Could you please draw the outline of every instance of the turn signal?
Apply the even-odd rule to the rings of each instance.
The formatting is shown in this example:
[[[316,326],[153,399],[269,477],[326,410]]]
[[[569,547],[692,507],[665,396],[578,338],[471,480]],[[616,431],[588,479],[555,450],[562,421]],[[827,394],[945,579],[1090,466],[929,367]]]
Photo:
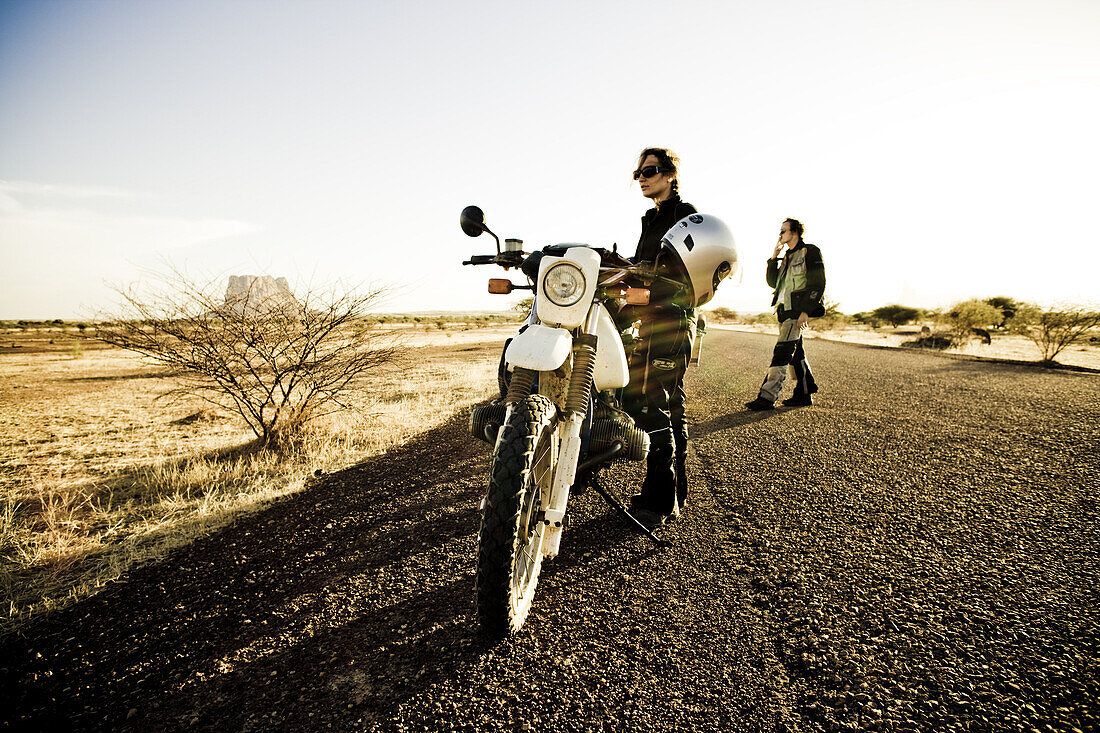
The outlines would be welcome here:
[[[626,303],[630,305],[648,305],[650,301],[650,290],[647,288],[638,288],[632,287],[626,289],[625,294]]]
[[[493,278],[489,280],[488,288],[488,292],[492,294],[510,294],[514,287],[513,283],[507,279]],[[647,298],[646,302],[648,302],[648,293]]]

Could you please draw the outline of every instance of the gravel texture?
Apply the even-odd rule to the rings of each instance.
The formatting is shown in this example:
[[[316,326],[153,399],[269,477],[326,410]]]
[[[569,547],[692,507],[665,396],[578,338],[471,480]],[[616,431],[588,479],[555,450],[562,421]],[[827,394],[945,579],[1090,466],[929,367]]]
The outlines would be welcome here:
[[[480,495],[487,482],[487,449],[466,437],[465,413],[388,455],[319,479],[304,491],[213,534],[0,642],[1,726],[11,729],[160,730],[384,729],[397,730],[1089,731],[1100,727],[1100,567],[1097,550],[1100,455],[1100,376],[815,341],[806,346],[823,390],[814,407],[748,414],[741,405],[756,394],[774,339],[756,334],[714,332],[706,337],[702,367],[689,373],[693,487],[685,517],[661,531],[676,547],[660,550],[628,528],[592,491],[574,498],[560,558],[546,565],[529,621],[518,635],[498,645],[481,640],[475,624],[473,569]],[[605,485],[626,496],[642,476],[636,464],[607,471]]]

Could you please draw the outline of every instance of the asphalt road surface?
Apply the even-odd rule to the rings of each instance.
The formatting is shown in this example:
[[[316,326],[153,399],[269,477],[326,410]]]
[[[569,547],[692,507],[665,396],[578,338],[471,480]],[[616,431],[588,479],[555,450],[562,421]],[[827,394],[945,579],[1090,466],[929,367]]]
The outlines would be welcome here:
[[[765,335],[713,332],[706,337],[702,366],[689,373],[693,487],[686,515],[662,531],[676,546],[659,550],[627,527],[592,491],[574,498],[561,556],[545,568],[529,622],[518,636],[497,645],[480,639],[475,623],[473,562],[488,449],[466,437],[465,414],[390,454],[321,479],[303,492],[191,545],[0,643],[3,727],[135,730],[616,730],[787,731],[1096,730],[1100,724],[1100,574],[1097,500],[1100,487],[1100,375],[813,341],[807,347],[822,389],[815,406],[758,414],[743,411],[762,378],[774,339]],[[607,473],[607,486],[628,496],[642,472],[629,464]]]

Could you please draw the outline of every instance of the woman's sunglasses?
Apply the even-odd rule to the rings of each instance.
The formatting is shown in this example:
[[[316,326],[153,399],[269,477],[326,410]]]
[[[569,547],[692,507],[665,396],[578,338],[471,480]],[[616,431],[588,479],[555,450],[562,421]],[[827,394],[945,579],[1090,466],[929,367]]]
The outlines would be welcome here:
[[[650,178],[659,173],[664,173],[671,172],[673,169],[655,165],[649,165],[634,171],[633,176],[634,180],[637,180],[642,177],[646,178]]]

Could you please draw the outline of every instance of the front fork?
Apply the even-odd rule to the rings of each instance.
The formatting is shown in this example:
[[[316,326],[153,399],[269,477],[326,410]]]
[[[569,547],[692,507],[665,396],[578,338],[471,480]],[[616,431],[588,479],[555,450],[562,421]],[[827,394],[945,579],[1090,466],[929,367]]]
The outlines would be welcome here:
[[[542,552],[546,558],[553,558],[558,554],[569,492],[575,481],[582,445],[581,430],[589,407],[595,367],[599,302],[595,300],[590,307],[580,333],[575,342],[573,364],[565,404],[564,416],[558,427],[560,446],[553,476],[548,495],[543,495],[543,506],[547,507],[545,513]]]

